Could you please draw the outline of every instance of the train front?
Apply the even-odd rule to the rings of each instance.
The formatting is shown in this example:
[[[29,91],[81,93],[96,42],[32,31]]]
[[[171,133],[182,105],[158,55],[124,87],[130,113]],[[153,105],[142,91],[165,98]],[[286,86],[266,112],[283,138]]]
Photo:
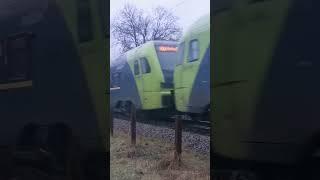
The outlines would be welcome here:
[[[173,78],[174,68],[176,63],[177,53],[177,43],[175,42],[155,42],[155,46],[157,55],[163,75],[163,82],[160,83],[161,93],[162,91],[162,95],[161,102],[162,100],[162,105],[168,107],[173,107],[173,98],[171,92],[173,88]]]

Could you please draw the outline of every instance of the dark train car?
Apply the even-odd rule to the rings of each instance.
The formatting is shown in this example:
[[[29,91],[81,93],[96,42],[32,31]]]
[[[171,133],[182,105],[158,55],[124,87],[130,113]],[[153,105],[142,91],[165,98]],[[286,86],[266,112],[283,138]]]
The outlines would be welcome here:
[[[1,157],[6,157],[7,161],[1,158],[1,178],[16,176],[23,171],[31,173],[40,171],[44,174],[51,176],[67,176],[73,179],[106,179],[107,171],[106,167],[107,153],[107,137],[108,133],[107,122],[108,107],[106,63],[107,40],[105,34],[107,23],[106,2],[97,0],[0,0],[0,135]]]
[[[213,156],[213,175],[223,175],[222,170],[232,172],[234,178],[256,179],[259,175],[268,179],[283,179],[296,176],[302,179],[319,179],[320,122],[319,117],[320,87],[318,83],[320,76],[319,55],[320,27],[318,22],[320,2],[311,0],[249,1],[235,0],[229,1],[219,0],[214,2],[213,17],[213,25],[214,41],[213,46],[214,60],[212,65],[213,75],[212,93],[213,101],[212,119],[213,123],[213,138],[212,142]]]

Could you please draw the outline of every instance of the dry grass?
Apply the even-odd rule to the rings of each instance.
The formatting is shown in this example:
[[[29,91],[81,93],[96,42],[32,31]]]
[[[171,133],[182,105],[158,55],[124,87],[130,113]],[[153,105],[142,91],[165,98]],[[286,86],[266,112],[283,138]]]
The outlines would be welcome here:
[[[182,157],[180,164],[174,159],[174,145],[166,143],[159,140],[148,139],[138,136],[137,139],[137,144],[134,148],[130,144],[130,140],[128,135],[116,133],[111,139],[111,179],[114,180],[210,180],[209,169],[209,157],[205,157],[201,155],[195,154],[190,151],[183,149]]]

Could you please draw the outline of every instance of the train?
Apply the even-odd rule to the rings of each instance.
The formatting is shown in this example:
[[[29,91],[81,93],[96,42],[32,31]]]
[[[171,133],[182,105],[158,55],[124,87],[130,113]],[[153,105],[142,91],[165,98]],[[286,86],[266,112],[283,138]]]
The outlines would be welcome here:
[[[210,15],[208,14],[201,17],[191,25],[179,42],[178,51],[178,57],[174,71],[174,96],[175,108],[178,112],[189,115],[193,120],[210,121],[209,117],[210,107]]]
[[[110,106],[113,112],[129,115],[132,109],[139,111],[139,114],[143,114],[145,118],[151,117],[155,118],[173,111],[173,98],[171,93],[173,89],[173,72],[178,50],[176,41],[162,41],[156,40],[154,41],[150,41],[126,52],[112,62],[110,66]]]
[[[204,15],[191,25],[179,42],[169,41],[150,41],[121,55],[121,56],[113,61],[110,68],[111,98],[111,106],[114,112],[125,114],[129,115],[133,106],[137,110],[144,111],[144,118],[156,119],[161,113],[163,118],[169,118],[173,115],[180,114],[184,114],[189,116],[194,120],[209,121],[210,99],[210,15]],[[144,71],[151,71],[148,69],[155,69],[150,73],[144,73]],[[143,61],[149,61],[148,65]],[[146,117],[146,112],[150,112]],[[158,56],[162,53],[162,57]]]
[[[317,82],[320,76],[318,48],[320,26],[315,23],[319,16],[319,2],[308,0],[284,0],[282,1],[241,1],[215,1],[212,15],[213,25],[214,47],[213,45],[214,60],[211,66],[213,77],[211,90],[212,96],[212,110],[211,114],[213,133],[212,139],[213,161],[213,176],[219,177],[225,172],[230,172],[225,179],[257,179],[261,178],[274,179],[298,178],[303,179],[319,179],[319,156],[320,128],[318,104],[320,99],[320,87]]]
[[[0,130],[1,162],[0,179],[29,177],[27,174],[35,176],[66,177],[73,179],[107,179],[108,170],[106,166],[109,157],[108,134],[109,93],[107,67],[108,35],[106,34],[108,25],[107,4],[101,0],[70,0],[66,1],[54,0],[1,0],[0,5],[0,116],[1,121]]]

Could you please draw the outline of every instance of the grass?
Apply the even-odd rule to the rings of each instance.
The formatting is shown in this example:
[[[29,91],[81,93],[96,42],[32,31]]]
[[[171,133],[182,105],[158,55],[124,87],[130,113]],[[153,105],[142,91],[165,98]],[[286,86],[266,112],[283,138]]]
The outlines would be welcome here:
[[[111,157],[110,161],[111,171],[111,179],[114,180],[210,180],[209,162],[210,158],[203,155],[193,153],[189,150],[183,149],[180,166],[174,159],[174,145],[157,139],[153,139],[137,136],[137,143],[135,147],[130,145],[130,136],[119,132],[117,132],[111,139]]]

